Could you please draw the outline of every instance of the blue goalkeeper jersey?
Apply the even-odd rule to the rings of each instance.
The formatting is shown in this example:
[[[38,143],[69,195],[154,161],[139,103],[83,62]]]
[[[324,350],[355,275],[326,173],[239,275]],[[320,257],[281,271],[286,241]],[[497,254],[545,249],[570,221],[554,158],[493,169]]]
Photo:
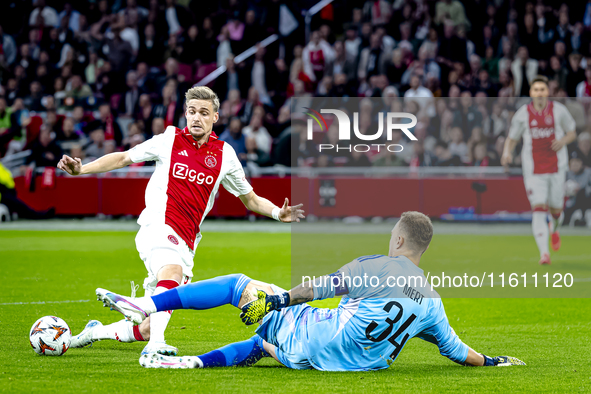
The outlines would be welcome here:
[[[312,367],[321,370],[344,371],[375,370],[389,367],[410,338],[419,337],[437,345],[441,354],[456,362],[462,363],[467,359],[468,347],[458,337],[450,326],[440,296],[431,289],[421,269],[404,256],[393,257],[374,255],[361,257],[342,267],[330,281],[338,279],[347,284],[348,294],[344,296],[336,309],[304,307],[289,326],[298,328],[292,332],[302,347],[306,357]],[[314,285],[315,299],[329,298],[339,294],[339,288],[339,286]]]

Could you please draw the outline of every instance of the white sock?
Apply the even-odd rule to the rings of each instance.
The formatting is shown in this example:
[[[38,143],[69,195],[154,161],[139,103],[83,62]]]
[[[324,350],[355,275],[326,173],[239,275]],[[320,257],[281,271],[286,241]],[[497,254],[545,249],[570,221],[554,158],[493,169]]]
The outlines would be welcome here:
[[[149,314],[156,313],[157,309],[154,303],[151,298],[151,296],[145,296],[143,297],[139,297],[134,299],[133,302],[139,307]],[[155,291],[154,295],[158,294]]]
[[[134,325],[132,322],[125,320],[121,320],[121,321],[104,326],[100,326],[96,328],[93,332],[93,340],[103,340],[108,339],[117,340],[121,342],[135,342],[136,340],[134,336],[133,329]]]
[[[561,225],[562,225],[564,218],[564,212],[562,211],[558,217],[559,218],[555,218],[552,214],[552,232],[556,232]]]
[[[172,313],[172,311],[161,311],[163,312],[152,313],[150,316],[150,342],[165,342],[164,334]],[[157,287],[153,294],[154,296],[168,290],[170,290],[165,287]],[[149,299],[153,303],[150,297],[144,297]],[[155,307],[154,305],[154,310],[156,310]]]
[[[549,253],[548,239],[549,237],[549,229],[547,223],[547,212],[543,211],[534,211],[532,215],[532,228],[533,234],[540,252],[540,258],[545,253]]]

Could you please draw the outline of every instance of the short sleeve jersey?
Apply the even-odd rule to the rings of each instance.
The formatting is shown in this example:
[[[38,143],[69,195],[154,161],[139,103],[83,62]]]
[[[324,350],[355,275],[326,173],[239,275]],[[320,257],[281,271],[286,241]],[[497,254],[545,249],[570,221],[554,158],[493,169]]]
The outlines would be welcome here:
[[[540,113],[535,109],[532,102],[519,108],[513,117],[509,133],[509,138],[516,140],[523,138],[522,159],[522,164],[524,176],[553,173],[567,170],[568,162],[568,154],[566,146],[555,152],[551,147],[553,141],[562,138],[567,132],[574,131],[576,127],[575,121],[565,106],[560,103],[549,100],[547,105]]]
[[[169,126],[163,134],[157,135],[128,151],[133,162],[156,161],[156,167],[146,189],[145,198],[146,206],[138,220],[139,225],[158,224],[166,224],[172,227],[192,250],[194,248],[195,240],[204,219],[213,206],[220,183],[231,193],[236,196],[248,194],[252,189],[234,150],[229,144],[222,141],[212,132],[207,142],[199,147],[187,128],[181,129]]]

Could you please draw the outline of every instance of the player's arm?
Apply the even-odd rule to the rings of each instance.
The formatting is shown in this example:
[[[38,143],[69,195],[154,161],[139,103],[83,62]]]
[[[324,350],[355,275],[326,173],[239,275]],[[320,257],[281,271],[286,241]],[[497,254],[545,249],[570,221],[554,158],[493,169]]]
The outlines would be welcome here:
[[[441,302],[439,306],[429,312],[428,318],[433,318],[437,323],[421,332],[417,336],[422,339],[437,345],[441,355],[459,364],[470,366],[497,366],[520,365],[526,365],[521,361],[513,357],[506,356],[490,357],[475,351],[464,343],[450,326]]]
[[[240,316],[243,322],[247,325],[251,325],[260,321],[268,313],[274,310],[280,310],[284,308],[312,301],[331,298],[349,293],[347,285],[343,278],[342,272],[338,272],[308,281],[301,284],[282,294],[270,295],[265,295],[261,298],[244,305]]]
[[[577,137],[577,133],[574,129],[573,131],[567,132],[562,138],[553,140],[551,146],[551,147],[553,151],[558,151],[564,147],[564,146],[568,145],[574,141]]]
[[[506,166],[510,165],[513,161],[513,153],[527,126],[526,125],[524,119],[525,114],[524,106],[515,113],[512,119],[508,134],[504,146],[503,153],[501,159],[501,165]]]
[[[82,165],[81,159],[77,158],[72,158],[64,154],[62,158],[56,167],[72,175],[78,175],[102,173],[125,167],[133,163],[128,152],[117,152],[108,154],[92,162]]]
[[[504,147],[503,153],[501,159],[501,165],[505,166],[510,165],[513,161],[513,153],[519,141],[508,137],[505,142]]]
[[[302,208],[303,204],[299,204],[295,206],[290,206],[287,197],[282,208],[280,208],[267,199],[259,196],[254,193],[254,191],[251,191],[247,194],[238,196],[247,209],[251,211],[274,219],[279,221],[288,223],[291,222],[298,222],[304,217]]]

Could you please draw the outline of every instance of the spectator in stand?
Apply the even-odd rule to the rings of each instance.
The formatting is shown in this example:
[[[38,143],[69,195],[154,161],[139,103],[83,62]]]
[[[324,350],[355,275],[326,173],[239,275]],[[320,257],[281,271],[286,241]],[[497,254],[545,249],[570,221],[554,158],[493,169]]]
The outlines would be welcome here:
[[[159,67],[162,63],[163,59],[164,47],[162,41],[157,37],[155,28],[153,24],[147,24],[144,29],[144,34],[140,42],[137,59],[140,62],[144,62],[150,66],[155,67]]]
[[[42,87],[39,81],[35,80],[31,82],[29,91],[31,91],[29,95],[23,98],[23,101],[26,107],[32,111],[40,112],[44,110],[41,101],[43,97]]]
[[[108,103],[104,103],[99,106],[100,124],[101,124],[100,128],[103,135],[103,140],[115,140],[117,145],[120,146],[123,138],[121,130],[114,116]]]
[[[128,124],[127,129],[127,134],[126,138],[123,139],[122,144],[123,148],[127,150],[130,147],[131,139],[133,136],[142,134],[142,132],[138,124],[139,123],[133,123],[133,122]],[[111,142],[114,140],[109,140],[111,141],[105,141],[104,145],[106,150],[107,144],[105,143],[109,142]],[[106,151],[105,154],[107,153]]]
[[[84,110],[83,106],[78,105],[80,106],[75,106],[72,112],[72,118],[74,125],[74,131],[78,134],[82,135],[85,128],[87,124],[87,122],[85,118]]]
[[[418,75],[422,75],[423,79],[426,80],[433,78],[439,80],[441,76],[441,70],[438,64],[433,60],[434,54],[426,47],[421,47],[418,54],[418,58],[409,65],[407,71],[402,75],[401,82],[402,85],[408,85],[410,82],[410,76],[414,74]]]
[[[588,132],[583,132],[578,136],[577,141],[577,147],[580,153],[580,157],[585,167],[591,168],[591,134]]]
[[[177,34],[171,34],[168,38],[164,52],[164,58],[167,59],[174,58],[172,59],[180,60],[183,52],[183,47],[179,43]]]
[[[238,157],[244,167],[246,164],[246,155],[247,151],[246,146],[246,139],[242,131],[242,123],[238,117],[232,117],[229,122],[229,126],[220,136],[220,140],[226,142],[232,146],[236,152]],[[256,145],[256,139],[254,141],[255,145]]]
[[[125,75],[125,73],[130,67],[131,61],[133,57],[133,50],[131,45],[121,37],[121,33],[123,26],[118,23],[111,25],[111,31],[113,35],[113,39],[107,39],[108,54],[107,56],[113,72],[114,70],[114,75]],[[123,81],[123,77],[119,77],[121,83]]]
[[[575,150],[570,154],[569,169],[566,176],[567,181],[565,186],[567,199],[565,206],[565,210],[564,223],[572,226],[585,224],[591,228],[591,168],[585,167],[579,151]]]
[[[471,153],[472,161],[472,165],[475,166],[486,167],[490,166],[490,159],[488,155],[486,143],[480,142],[472,147]]]
[[[153,135],[152,128],[153,112],[153,108],[149,94],[144,93],[140,95],[138,102],[138,108],[136,112],[136,120],[141,124],[145,134],[148,138]]]
[[[436,157],[436,166],[462,166],[463,164],[461,160],[458,155],[453,155],[448,148],[448,146],[444,141],[439,141],[436,145],[434,152]]]
[[[164,73],[161,73],[156,79],[156,92],[163,92],[163,88],[170,80],[179,81],[178,79],[179,69],[179,65],[177,60],[173,58],[168,58],[165,63],[164,68]]]
[[[521,46],[518,50],[516,59],[511,65],[511,71],[513,75],[515,88],[515,93],[521,97],[529,97],[529,93],[531,81],[535,78],[538,73],[538,61],[534,59],[529,58],[529,51],[527,47]]]
[[[56,139],[58,143],[77,141],[81,139],[82,135],[75,131],[74,119],[70,117],[66,117],[63,121],[62,127],[60,131],[61,132],[56,135]]]
[[[426,110],[429,115],[432,116],[435,114],[435,109],[433,103],[433,93],[422,85],[421,77],[418,73],[414,73],[410,78],[410,88],[405,92],[404,96],[406,99],[410,99],[416,102],[421,108]]]
[[[247,99],[244,103],[240,109],[237,114],[243,124],[249,124],[254,111],[257,106],[262,106],[262,104],[259,100],[258,92],[255,87],[250,87],[248,91],[248,95]]]
[[[583,97],[591,97],[591,64],[588,64],[585,70],[585,80],[582,81],[577,85],[576,90],[576,97],[582,98]]]
[[[463,133],[463,139],[466,140],[470,137],[470,134],[475,127],[482,128],[483,116],[471,95],[470,91],[465,91],[461,93],[460,106],[454,113],[453,126],[459,128]]]
[[[163,118],[165,123],[165,127],[178,125],[179,120],[182,115],[182,103],[178,101],[177,84],[176,79],[170,79],[166,84],[162,90],[162,103],[155,106],[153,112],[153,117]]]
[[[179,56],[179,61],[184,64],[192,65],[196,63],[199,58],[199,50],[200,44],[198,40],[198,35],[199,31],[197,26],[193,24],[188,29],[183,35],[181,43],[182,51]]]
[[[246,138],[252,138],[255,140],[257,148],[261,150],[267,154],[270,154],[272,143],[272,138],[262,123],[264,115],[264,109],[260,106],[255,108],[254,112],[249,125],[243,128],[242,132]]]
[[[132,70],[127,73],[126,78],[127,91],[122,95],[119,105],[119,116],[127,118],[132,118],[138,111],[139,106],[138,105],[140,96],[142,93],[139,88],[137,82],[137,75],[136,71]]]
[[[42,26],[55,27],[59,26],[59,19],[57,11],[54,8],[46,6],[45,0],[35,0],[34,3],[35,7],[31,13],[29,19],[29,26]]]
[[[386,70],[386,61],[391,58],[391,53],[382,47],[382,42],[381,38],[377,33],[373,33],[370,37],[370,43],[369,47],[365,48],[361,51],[357,73],[357,76],[361,82],[368,81],[372,76],[376,75],[385,74]]]
[[[335,53],[332,47],[325,41],[321,37],[319,31],[313,31],[311,35],[311,40],[302,51],[303,70],[308,77],[313,81],[320,82],[328,70],[328,66],[335,59]]]
[[[464,136],[461,127],[454,127],[451,131],[451,141],[448,146],[448,150],[452,156],[456,156],[464,163],[469,163],[470,159],[468,155],[468,149],[467,145],[464,141]]]
[[[453,26],[461,26],[470,29],[471,25],[469,21],[466,16],[464,7],[460,1],[456,0],[445,0],[437,2],[434,23],[440,24],[446,21],[446,20],[450,20],[453,24]]]
[[[566,81],[566,91],[568,97],[577,97],[577,87],[579,83],[585,80],[585,70],[581,68],[581,64],[582,56],[576,53],[571,53],[568,58],[569,59],[568,66],[568,71]]]
[[[2,45],[2,54],[0,54],[0,65],[7,66],[11,66],[15,62],[17,55],[17,48],[14,39],[9,35],[4,33],[1,25],[0,28],[0,42]]]
[[[151,127],[153,135],[158,135],[164,133],[166,128],[165,123],[163,118],[154,118],[152,121]]]
[[[94,159],[104,156],[105,131],[101,128],[93,130],[89,133],[90,139],[93,142],[85,148],[85,156],[89,158],[94,158]]]
[[[138,19],[139,17],[137,11],[131,10],[126,14],[120,14],[118,23],[122,28],[120,35],[122,39],[130,44],[132,51],[132,60],[135,60],[139,52],[140,40],[138,32]]]
[[[73,75],[70,80],[66,87],[66,97],[71,97],[78,103],[92,95],[92,91],[88,84],[83,83],[83,81],[80,75]]]
[[[256,141],[255,137],[249,137],[245,139],[246,153],[246,159],[248,168],[255,172],[258,167],[263,167],[271,165],[270,157],[269,153],[259,148]]]
[[[173,35],[180,34],[184,30],[194,23],[194,17],[191,11],[187,8],[183,6],[177,4],[177,0],[166,0],[165,11],[165,20],[168,27],[168,34]]]
[[[52,136],[51,129],[44,124],[41,129],[37,140],[32,144],[31,149],[32,153],[27,158],[25,162],[27,165],[33,163],[38,167],[55,167],[61,158],[62,156],[62,151]]]

